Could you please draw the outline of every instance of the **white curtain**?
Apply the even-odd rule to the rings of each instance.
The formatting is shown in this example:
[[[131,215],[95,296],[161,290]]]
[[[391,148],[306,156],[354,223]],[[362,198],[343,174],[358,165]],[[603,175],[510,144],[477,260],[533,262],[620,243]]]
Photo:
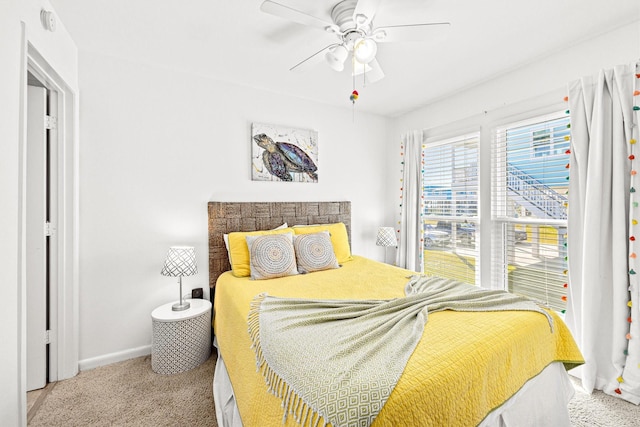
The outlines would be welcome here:
[[[421,213],[423,192],[422,187],[422,141],[423,137],[421,129],[405,133],[402,137],[403,169],[401,188],[401,214],[399,225],[400,234],[397,254],[396,265],[417,272],[423,272],[423,230]]]
[[[634,270],[640,272],[635,266],[634,246],[635,237],[640,238],[640,225],[635,225],[640,216],[634,185],[640,192],[640,184],[634,168],[640,169],[640,162],[635,159],[637,132],[634,107],[636,78],[635,64],[602,71],[597,76],[585,77],[569,84],[569,106],[571,117],[571,150],[569,192],[568,247],[569,281],[566,321],[581,349],[586,363],[577,371],[587,392],[598,389],[638,404],[640,400],[640,327],[638,285]]]

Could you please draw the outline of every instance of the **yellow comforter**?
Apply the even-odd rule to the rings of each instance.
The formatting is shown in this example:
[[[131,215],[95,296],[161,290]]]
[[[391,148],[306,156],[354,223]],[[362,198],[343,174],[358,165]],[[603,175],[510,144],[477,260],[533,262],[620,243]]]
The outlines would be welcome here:
[[[524,312],[485,312],[481,313],[445,311],[430,314],[421,340],[407,364],[404,372],[372,426],[426,425],[433,426],[471,426],[479,424],[490,411],[498,407],[553,361],[561,361],[571,365],[583,363],[582,356],[562,320],[554,312],[554,333],[550,332],[547,319],[538,313]],[[283,413],[280,399],[267,392],[264,378],[256,369],[255,357],[247,330],[247,317],[253,297],[263,292],[276,296],[322,299],[390,299],[404,296],[404,287],[411,272],[360,257],[356,257],[339,269],[261,281],[233,277],[229,272],[218,278],[215,294],[214,327],[220,350],[233,385],[238,407],[245,427],[280,425]],[[285,425],[298,425],[291,417]]]

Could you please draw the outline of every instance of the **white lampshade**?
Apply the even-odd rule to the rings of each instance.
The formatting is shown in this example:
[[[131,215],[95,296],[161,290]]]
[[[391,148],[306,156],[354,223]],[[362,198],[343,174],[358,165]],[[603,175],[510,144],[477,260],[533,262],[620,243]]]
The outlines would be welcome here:
[[[190,303],[182,300],[182,276],[191,276],[197,274],[197,267],[194,247],[184,246],[176,246],[170,248],[167,254],[164,265],[161,271],[162,276],[179,277],[180,293],[179,303],[173,304],[172,309],[174,311],[180,311],[190,309]]]
[[[387,247],[392,246],[397,246],[397,240],[396,233],[393,227],[379,227],[376,240],[376,246],[383,246]]]
[[[347,49],[344,45],[339,45],[333,49],[328,52],[325,56],[326,60],[333,69],[338,72],[343,71],[344,67],[344,63],[349,53]]]
[[[362,64],[367,64],[372,61],[375,57],[377,52],[377,43],[372,39],[367,38],[363,38],[357,40],[354,45],[354,56],[356,60]]]
[[[190,276],[197,274],[197,269],[195,251],[194,247],[182,246],[176,246],[170,248],[167,254],[164,265],[161,272],[161,275],[173,277]]]

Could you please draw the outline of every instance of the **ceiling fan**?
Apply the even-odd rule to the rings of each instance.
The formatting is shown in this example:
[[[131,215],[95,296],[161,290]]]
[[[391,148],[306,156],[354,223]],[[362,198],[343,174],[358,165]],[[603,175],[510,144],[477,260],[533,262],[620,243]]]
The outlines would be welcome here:
[[[291,67],[290,71],[300,71],[318,63],[324,59],[335,71],[342,71],[347,58],[351,55],[353,66],[353,75],[364,75],[365,83],[372,83],[383,78],[384,74],[376,58],[378,43],[427,40],[435,36],[440,32],[450,27],[450,22],[444,22],[404,24],[379,27],[375,27],[373,21],[379,6],[382,0],[342,0],[331,9],[331,22],[274,1],[266,0],[261,5],[261,11],[298,23],[318,28],[335,35],[339,40],[325,47]]]

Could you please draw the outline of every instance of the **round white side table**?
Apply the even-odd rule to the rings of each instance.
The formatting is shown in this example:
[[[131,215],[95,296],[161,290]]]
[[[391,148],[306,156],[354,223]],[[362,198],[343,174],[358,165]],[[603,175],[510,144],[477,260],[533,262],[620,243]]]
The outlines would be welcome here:
[[[151,315],[153,323],[152,352],[152,368],[154,372],[161,374],[173,374],[186,371],[197,367],[209,358],[211,351],[211,304],[208,300],[200,299],[190,299],[190,308],[182,311],[172,311],[173,302],[161,306],[152,311]]]

